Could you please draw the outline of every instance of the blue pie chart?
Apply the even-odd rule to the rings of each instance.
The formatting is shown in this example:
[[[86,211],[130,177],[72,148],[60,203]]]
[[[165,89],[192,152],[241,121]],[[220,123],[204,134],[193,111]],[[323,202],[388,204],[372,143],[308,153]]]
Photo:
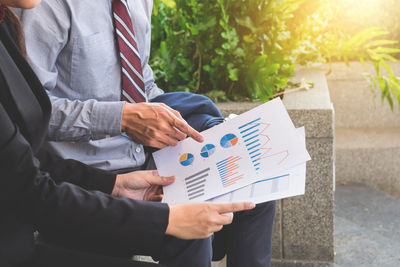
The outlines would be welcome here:
[[[201,153],[200,154],[203,158],[207,158],[211,156],[215,151],[215,146],[212,144],[208,144],[206,145],[201,149]]]
[[[235,135],[231,133],[229,133],[222,137],[220,141],[220,145],[225,148],[229,148],[235,146],[238,142],[238,137]]]
[[[179,160],[181,165],[184,166],[188,166],[192,164],[194,160],[194,156],[193,155],[189,153],[184,153],[186,154],[181,155]]]

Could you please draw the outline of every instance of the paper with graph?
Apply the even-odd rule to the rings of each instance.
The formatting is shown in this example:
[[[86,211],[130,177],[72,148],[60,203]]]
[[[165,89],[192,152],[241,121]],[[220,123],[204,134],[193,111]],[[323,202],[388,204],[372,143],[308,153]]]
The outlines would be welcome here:
[[[305,193],[306,169],[306,163],[302,163],[283,172],[279,175],[272,177],[260,177],[260,180],[255,183],[209,200],[209,201],[222,203],[248,201],[256,204],[269,201],[274,200],[301,195]],[[306,147],[305,140],[305,127],[297,128],[297,132],[302,136],[302,143],[304,147]]]
[[[205,142],[199,143],[190,138],[180,142],[177,146],[169,147],[153,153],[155,162],[160,175],[165,176],[176,176],[176,182],[171,185],[164,187],[164,197],[163,201],[172,204],[193,201],[204,201],[225,194],[254,183],[265,177],[273,177],[290,168],[306,162],[310,157],[303,144],[303,139],[296,130],[281,100],[277,98],[224,123],[202,132]]]

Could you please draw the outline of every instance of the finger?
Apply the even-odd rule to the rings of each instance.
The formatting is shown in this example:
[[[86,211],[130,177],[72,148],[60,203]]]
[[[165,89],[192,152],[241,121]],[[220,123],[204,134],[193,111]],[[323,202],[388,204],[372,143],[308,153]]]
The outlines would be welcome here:
[[[160,202],[162,200],[163,196],[164,195],[154,195],[150,197],[149,201],[158,202]]]
[[[181,141],[185,139],[186,139],[187,135],[179,130],[173,127],[172,128],[171,126],[172,130],[168,135],[173,138],[178,139],[176,140]]]
[[[203,136],[197,131],[190,126],[186,121],[175,118],[173,122],[173,126],[179,130],[186,134],[195,140],[199,142],[203,142],[204,140]]]
[[[161,185],[157,190],[156,194],[163,195],[163,188]]]
[[[186,121],[180,116],[180,113],[177,117],[173,112],[174,110],[171,109],[171,111],[166,108],[165,108],[167,112],[163,114],[166,116],[163,119],[166,124],[162,125],[159,126],[160,131],[164,133],[165,134],[167,134],[173,138],[177,139],[179,141],[184,140],[187,136],[187,134],[176,127],[174,127],[175,125],[175,121],[180,121],[181,126],[182,125],[187,125]]]
[[[232,213],[234,212],[230,212],[228,213],[222,213],[221,216],[225,216],[229,218],[233,219],[234,214]]]
[[[151,185],[146,191],[144,195],[143,199],[149,201],[158,201],[161,199],[157,196],[161,195],[157,193],[158,191],[158,187],[161,187],[157,185],[158,186]]]
[[[146,176],[146,180],[149,184],[153,185],[157,185],[160,186],[172,184],[175,180],[175,176],[168,176],[170,177],[163,176],[159,176],[158,171],[154,170],[153,170]],[[158,190],[158,188],[155,189]]]
[[[215,225],[217,226],[213,226],[211,230],[214,234],[214,232],[219,232],[221,229],[222,231],[223,225]]]
[[[180,112],[174,109],[163,103],[161,103],[163,106],[164,107],[167,109],[180,119],[184,119],[183,118],[180,113]]]
[[[182,140],[186,139],[187,135],[181,131],[177,129],[171,125],[170,124],[167,126],[165,126],[159,131],[165,134],[171,138],[172,138],[178,141],[182,141]]]
[[[166,105],[164,106],[166,109],[167,110],[168,110],[172,120],[172,125],[179,130],[188,135],[194,139],[199,142],[203,142],[204,140],[203,136],[197,131],[190,126],[180,115],[179,113],[179,116],[176,116],[174,112],[177,112]]]
[[[220,214],[217,219],[217,223],[223,225],[227,225],[232,223],[233,219],[233,213],[226,213],[224,214]]]
[[[158,141],[163,143],[169,146],[175,146],[177,145],[179,140],[176,139],[164,133],[159,133],[161,134],[158,134],[156,138],[157,138]]]
[[[235,212],[252,209],[255,207],[255,204],[250,202],[240,202],[236,203],[230,203],[214,204],[217,205],[217,210],[220,214],[223,213]]]
[[[155,139],[153,139],[147,142],[138,142],[143,144],[144,144],[144,145],[160,149],[164,148],[168,146],[168,144],[161,142]]]
[[[169,177],[160,177],[160,178],[157,183],[157,180],[155,184],[156,185],[164,186],[169,185],[175,182],[176,179],[175,176],[171,176]],[[158,190],[162,191],[162,187],[161,187],[156,190],[160,191]]]
[[[143,138],[132,139],[136,142],[145,146],[147,146],[160,149],[166,147],[167,145],[161,142],[158,139],[154,138],[150,138],[149,136],[145,136],[144,134]]]

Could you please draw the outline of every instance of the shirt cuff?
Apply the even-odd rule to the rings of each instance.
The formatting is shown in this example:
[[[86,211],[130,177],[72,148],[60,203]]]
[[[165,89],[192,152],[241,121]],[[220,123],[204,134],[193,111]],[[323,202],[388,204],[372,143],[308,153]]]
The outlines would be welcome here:
[[[149,101],[150,101],[154,98],[164,93],[164,91],[158,87],[155,83],[152,83],[146,87],[146,94]]]
[[[107,137],[107,135],[112,136],[116,136],[121,134],[121,124],[123,107],[125,102],[120,101],[118,102],[97,102],[94,104],[91,116],[91,132],[93,140],[101,139]]]

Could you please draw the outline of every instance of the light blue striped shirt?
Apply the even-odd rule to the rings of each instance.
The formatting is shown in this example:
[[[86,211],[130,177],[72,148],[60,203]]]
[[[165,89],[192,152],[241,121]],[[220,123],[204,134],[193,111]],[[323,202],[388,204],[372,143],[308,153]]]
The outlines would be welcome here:
[[[54,151],[63,157],[76,159],[93,166],[109,170],[116,170],[141,166],[145,160],[142,146],[121,133],[121,127],[122,109],[124,104],[121,100],[121,70],[114,32],[112,13],[111,0],[42,0],[41,4],[34,9],[21,11],[20,16],[24,25],[29,59],[31,65],[49,94],[53,106],[48,136],[51,141],[47,145]],[[164,92],[154,84],[153,73],[148,63],[150,53],[151,33],[151,15],[153,2],[149,0],[127,0],[137,41],[142,64],[146,92],[148,100]]]

